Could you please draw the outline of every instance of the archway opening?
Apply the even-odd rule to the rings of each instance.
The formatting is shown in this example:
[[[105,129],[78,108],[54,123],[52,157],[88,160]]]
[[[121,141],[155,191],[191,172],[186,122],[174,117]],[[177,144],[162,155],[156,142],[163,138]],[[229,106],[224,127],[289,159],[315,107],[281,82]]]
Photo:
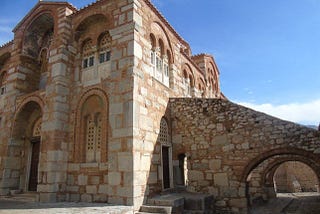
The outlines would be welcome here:
[[[308,192],[318,192],[319,184],[318,179],[314,171],[308,165],[298,161],[289,161],[279,165],[275,171],[273,178],[274,188],[276,193],[287,193]]]
[[[46,85],[48,76],[48,70],[49,54],[52,43],[54,43],[53,39],[54,33],[54,25],[55,25],[53,16],[49,13],[43,13],[32,21],[30,25],[26,29],[24,33],[23,44],[22,57],[21,55],[22,66],[29,71],[25,82],[27,82],[26,92],[31,92],[44,89]]]
[[[248,206],[253,213],[258,213],[268,207],[272,207],[271,204],[280,204],[283,202],[289,202],[293,200],[298,200],[294,203],[299,203],[304,200],[308,200],[308,198],[313,198],[313,200],[319,200],[318,186],[319,182],[319,163],[313,158],[312,154],[308,156],[305,152],[301,153],[292,153],[288,152],[283,154],[279,153],[269,155],[261,158],[256,162],[251,164],[250,170],[247,171],[245,182],[246,191],[245,192],[248,204]],[[283,213],[283,211],[278,206],[275,212]]]
[[[14,180],[16,182],[10,182],[9,189],[12,190],[33,191],[37,191],[38,179],[38,170],[40,161],[41,141],[42,114],[42,110],[40,106],[37,102],[31,101],[23,106],[17,115],[15,121],[13,129],[12,138],[10,143],[8,147],[9,152],[7,158],[14,162],[14,164],[10,163],[6,163],[6,170],[11,172],[10,180]]]

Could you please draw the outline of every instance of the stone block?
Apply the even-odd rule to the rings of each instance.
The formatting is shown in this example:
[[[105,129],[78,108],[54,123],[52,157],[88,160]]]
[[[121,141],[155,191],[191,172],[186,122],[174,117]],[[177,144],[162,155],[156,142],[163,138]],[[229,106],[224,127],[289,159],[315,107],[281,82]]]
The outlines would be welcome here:
[[[68,165],[68,171],[79,171],[80,169],[80,164],[76,164],[78,163],[74,164],[70,163]]]
[[[220,170],[221,168],[221,160],[219,159],[212,159],[214,160],[209,160],[209,169],[214,170]]]
[[[87,185],[88,183],[88,176],[84,175],[79,175],[78,178],[78,185]]]
[[[115,196],[109,196],[108,199],[108,203],[113,204],[124,204],[124,198]]]
[[[133,195],[133,187],[127,186],[129,187],[117,187],[117,195],[121,197],[132,197]]]
[[[93,195],[93,202],[98,203],[106,203],[107,201],[107,195],[103,194],[99,194],[97,195]]]
[[[108,194],[108,185],[104,185],[106,184],[102,185],[99,185],[98,188],[98,193],[101,194]]]
[[[79,186],[67,186],[66,190],[67,188],[67,191],[72,192],[79,192]]]
[[[246,208],[247,206],[247,202],[246,198],[239,198],[235,199],[230,199],[228,204],[229,204],[230,207],[242,208]]]
[[[42,202],[53,203],[57,201],[57,197],[56,193],[40,193],[39,196],[39,201]]]
[[[52,192],[58,192],[59,190],[59,185],[57,184],[39,184],[37,187],[37,191],[39,192],[43,192],[47,193]]]
[[[188,172],[188,179],[191,181],[195,181],[204,180],[204,173],[200,171],[190,170]]]
[[[228,186],[229,184],[228,177],[227,173],[215,173],[214,176],[214,184],[218,186]]]
[[[118,156],[118,165],[119,171],[128,172],[133,170],[133,157],[131,153],[120,153]]]
[[[80,194],[75,193],[77,194],[75,194],[71,193],[69,197],[69,201],[72,202],[79,202],[80,200]]]
[[[98,176],[90,176],[90,179],[89,184],[91,185],[95,185],[100,184],[100,177]]]
[[[89,194],[96,194],[97,192],[97,186],[95,185],[90,185],[86,186],[86,192]]]
[[[218,136],[215,136],[212,141],[212,144],[217,146],[221,145],[225,145],[229,144],[228,139],[226,135],[222,135]]]
[[[117,172],[109,172],[108,174],[108,178],[109,184],[115,186],[120,185],[121,181],[121,173]]]
[[[91,203],[93,199],[92,200],[92,195],[88,194],[82,194],[81,196],[81,200],[82,202],[86,202]]]
[[[50,183],[65,183],[66,181],[67,176],[65,172],[47,172],[47,182]]]

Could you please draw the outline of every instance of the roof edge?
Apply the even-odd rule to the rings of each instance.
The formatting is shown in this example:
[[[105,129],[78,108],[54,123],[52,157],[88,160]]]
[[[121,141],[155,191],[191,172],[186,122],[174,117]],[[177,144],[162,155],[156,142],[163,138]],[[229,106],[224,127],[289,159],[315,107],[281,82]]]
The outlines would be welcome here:
[[[14,28],[14,29],[11,31],[15,33],[20,26],[26,21],[27,17],[29,17],[39,6],[45,4],[50,5],[54,4],[52,5],[65,5],[75,12],[76,10],[77,12],[77,8],[71,4],[65,1],[61,2],[55,1],[39,1],[24,17]]]

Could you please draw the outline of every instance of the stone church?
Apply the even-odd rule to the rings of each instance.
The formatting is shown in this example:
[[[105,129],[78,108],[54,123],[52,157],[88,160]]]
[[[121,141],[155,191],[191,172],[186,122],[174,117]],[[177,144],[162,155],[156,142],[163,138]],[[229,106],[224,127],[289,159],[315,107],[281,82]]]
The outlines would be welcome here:
[[[310,167],[315,174],[317,183],[320,175],[320,136],[319,131],[275,118],[229,102],[220,91],[219,71],[212,55],[204,54],[192,55],[190,46],[173,28],[149,0],[99,0],[79,10],[67,2],[39,1],[27,15],[13,29],[14,39],[0,47],[0,195],[7,195],[15,191],[35,193],[39,202],[77,201],[114,203],[133,206],[136,211],[145,205],[164,205],[154,199],[158,195],[174,194],[178,202],[170,205],[173,210],[212,210],[245,214],[253,196],[274,197],[273,176],[280,164],[289,161],[299,161]],[[197,193],[202,205],[195,208],[188,206],[188,196],[177,196]]]

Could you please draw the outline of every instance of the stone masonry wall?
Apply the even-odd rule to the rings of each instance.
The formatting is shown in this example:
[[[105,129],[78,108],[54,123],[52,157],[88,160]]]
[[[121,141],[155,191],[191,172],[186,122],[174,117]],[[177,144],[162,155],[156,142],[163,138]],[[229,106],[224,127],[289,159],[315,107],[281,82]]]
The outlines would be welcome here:
[[[227,101],[218,99],[182,99],[170,99],[170,111],[172,123],[172,127],[173,159],[176,160],[178,155],[182,153],[186,154],[188,161],[188,189],[194,191],[212,193],[216,199],[216,203],[221,209],[225,208],[237,213],[246,213],[247,202],[245,190],[246,187],[245,182],[250,172],[257,166],[264,161],[277,156],[281,157],[287,155],[293,154],[310,161],[319,167],[318,161],[318,157],[320,142],[320,132],[266,115]],[[319,170],[316,172],[319,177]]]

